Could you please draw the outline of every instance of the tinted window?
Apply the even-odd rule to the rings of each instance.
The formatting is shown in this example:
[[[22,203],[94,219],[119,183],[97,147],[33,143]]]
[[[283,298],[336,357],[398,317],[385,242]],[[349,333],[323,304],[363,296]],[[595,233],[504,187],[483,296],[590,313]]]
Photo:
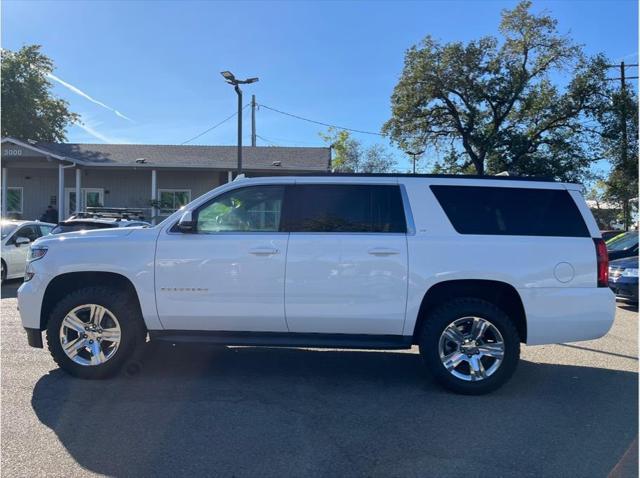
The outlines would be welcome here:
[[[362,185],[315,184],[311,185],[297,185],[291,188],[291,194],[286,201],[289,208],[287,212],[286,230],[293,232],[359,232],[402,233],[406,232],[405,216],[399,187],[390,185]]]
[[[218,197],[197,211],[197,232],[202,233],[231,232],[275,232],[279,231],[284,190],[284,186],[254,186],[233,190]]]
[[[625,234],[621,237],[617,239],[607,246],[609,251],[620,251],[627,250],[638,245],[638,232],[632,231]]]
[[[14,243],[16,238],[23,237],[27,238],[32,242],[39,238],[40,234],[39,229],[35,226],[30,225],[28,226],[24,226],[19,229],[16,233],[14,237]]]
[[[561,190],[459,186],[430,186],[432,190],[457,232],[465,234],[514,235],[543,236],[587,237],[589,233],[581,214],[567,190]]]
[[[86,230],[102,229],[107,228],[116,228],[117,224],[96,223],[94,222],[86,223],[78,222],[74,222],[76,221],[68,223],[62,223],[57,226],[52,230],[51,234],[56,234]]]

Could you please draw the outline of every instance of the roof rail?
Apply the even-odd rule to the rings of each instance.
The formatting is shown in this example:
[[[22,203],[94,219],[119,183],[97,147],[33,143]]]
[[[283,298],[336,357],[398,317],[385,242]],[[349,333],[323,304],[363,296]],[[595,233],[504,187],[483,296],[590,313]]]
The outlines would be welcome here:
[[[458,179],[500,180],[515,181],[519,181],[558,182],[562,182],[550,177],[534,176],[517,176],[495,175],[480,175],[458,174],[423,174],[401,173],[364,173],[324,172],[308,173],[296,173],[295,176],[314,176],[325,177],[329,176],[346,177],[380,177],[433,178]]]

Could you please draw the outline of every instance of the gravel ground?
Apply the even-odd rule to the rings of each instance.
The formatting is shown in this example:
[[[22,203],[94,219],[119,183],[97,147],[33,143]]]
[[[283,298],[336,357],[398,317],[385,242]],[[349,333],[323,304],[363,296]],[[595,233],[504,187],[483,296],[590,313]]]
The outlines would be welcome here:
[[[74,380],[57,369],[46,351],[28,348],[16,308],[15,291],[19,284],[11,282],[2,287],[1,315],[2,443],[2,476],[230,476],[243,477],[326,476],[479,477],[484,476],[627,477],[638,476],[638,318],[636,310],[620,303],[612,331],[599,341],[523,348],[522,360],[513,379],[499,391],[483,397],[456,396],[442,390],[423,375],[416,350],[392,352],[190,346],[149,346],[144,352],[142,373],[131,377],[122,376],[106,381]]]

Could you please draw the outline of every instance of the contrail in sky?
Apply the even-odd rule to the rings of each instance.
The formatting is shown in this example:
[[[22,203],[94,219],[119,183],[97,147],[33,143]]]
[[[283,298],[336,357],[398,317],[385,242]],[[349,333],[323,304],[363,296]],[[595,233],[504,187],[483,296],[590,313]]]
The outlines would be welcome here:
[[[87,125],[79,122],[74,122],[75,125],[82,129],[90,135],[106,143],[116,143],[118,142],[113,140],[113,139],[106,136]]]
[[[133,123],[133,120],[117,110],[111,107],[100,101],[95,99],[86,93],[75,86],[50,73],[47,73],[47,77],[62,85],[71,91],[96,104],[110,111],[111,111],[119,117],[129,121]]]

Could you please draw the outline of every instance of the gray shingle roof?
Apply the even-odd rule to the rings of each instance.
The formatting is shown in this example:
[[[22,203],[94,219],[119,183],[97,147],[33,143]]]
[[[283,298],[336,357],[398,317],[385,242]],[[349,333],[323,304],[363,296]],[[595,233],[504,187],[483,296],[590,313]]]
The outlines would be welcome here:
[[[233,146],[155,145],[123,144],[84,144],[62,143],[37,143],[35,147],[49,151],[54,154],[85,163],[107,166],[119,166],[189,168],[210,168],[232,170],[237,166],[237,148]],[[330,148],[320,147],[258,147],[243,147],[243,167],[248,170],[313,171],[328,171],[330,167]],[[140,158],[145,158],[143,165],[135,161]],[[273,162],[280,162],[281,166],[276,166]]]

